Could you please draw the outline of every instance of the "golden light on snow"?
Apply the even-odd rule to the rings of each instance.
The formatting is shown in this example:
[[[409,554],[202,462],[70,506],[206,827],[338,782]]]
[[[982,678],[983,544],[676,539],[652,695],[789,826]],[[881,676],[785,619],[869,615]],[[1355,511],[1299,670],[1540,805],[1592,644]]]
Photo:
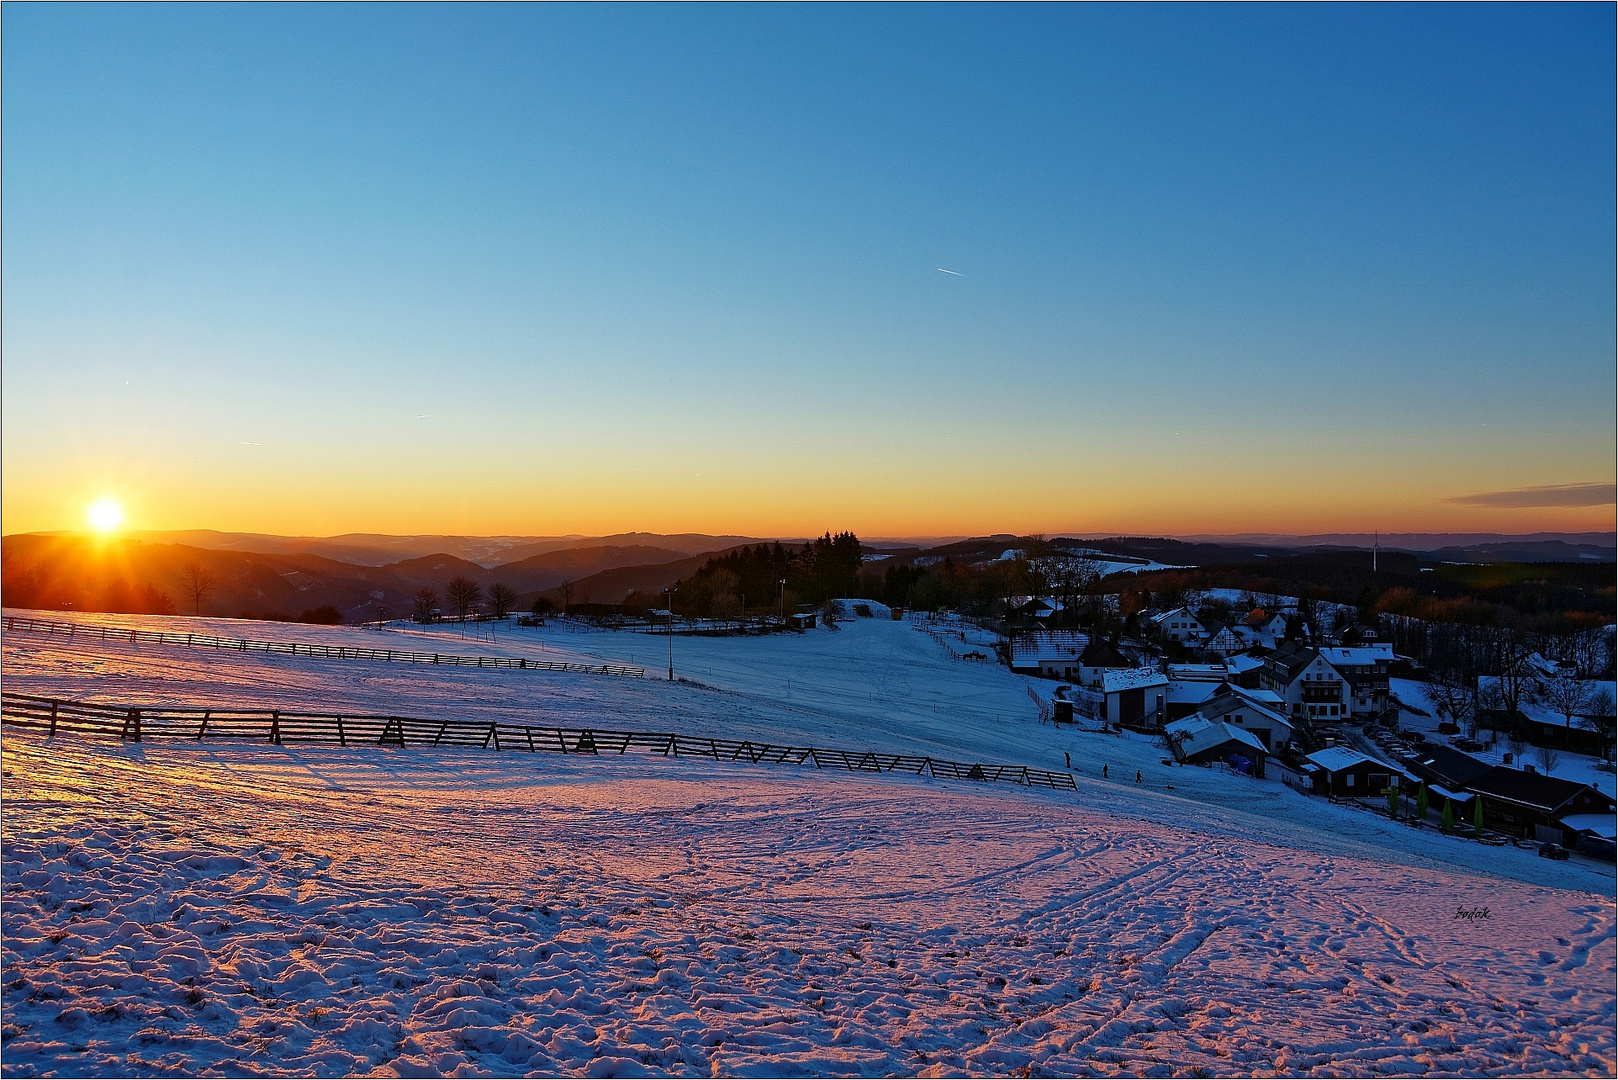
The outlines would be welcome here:
[[[87,507],[86,516],[93,529],[103,534],[112,532],[120,526],[124,519],[124,512],[120,503],[111,498],[101,498]]]

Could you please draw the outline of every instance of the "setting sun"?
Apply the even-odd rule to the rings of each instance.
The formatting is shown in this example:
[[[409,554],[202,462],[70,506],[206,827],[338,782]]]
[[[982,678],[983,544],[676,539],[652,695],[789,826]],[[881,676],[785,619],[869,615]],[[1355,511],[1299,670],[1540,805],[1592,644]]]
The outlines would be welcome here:
[[[91,526],[98,532],[107,533],[113,531],[122,523],[124,516],[123,508],[118,502],[110,498],[102,498],[88,507],[86,514]]]

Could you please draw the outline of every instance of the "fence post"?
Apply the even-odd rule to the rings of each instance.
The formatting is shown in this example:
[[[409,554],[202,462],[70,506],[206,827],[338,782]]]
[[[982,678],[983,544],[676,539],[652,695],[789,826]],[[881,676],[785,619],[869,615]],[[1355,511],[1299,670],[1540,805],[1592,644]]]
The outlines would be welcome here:
[[[53,699],[51,703],[50,728],[49,734],[52,738],[56,733],[58,718],[59,702]]]
[[[141,710],[131,707],[128,711],[122,736],[126,741],[141,742]]]
[[[279,724],[279,711],[275,709],[272,713],[272,722],[270,732],[270,742],[275,745],[282,745],[282,739]]]
[[[199,731],[196,738],[199,742],[204,737],[211,714],[211,710],[205,710],[199,727]]]
[[[336,719],[340,743],[342,747],[346,748],[346,738],[343,721],[343,719],[339,714]]]

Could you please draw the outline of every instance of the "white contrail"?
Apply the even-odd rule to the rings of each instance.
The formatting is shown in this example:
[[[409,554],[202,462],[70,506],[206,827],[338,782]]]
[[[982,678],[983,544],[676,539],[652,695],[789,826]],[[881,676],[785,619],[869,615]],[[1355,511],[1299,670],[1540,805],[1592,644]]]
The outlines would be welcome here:
[[[955,276],[966,276],[954,271],[943,268],[936,268],[941,272]]]

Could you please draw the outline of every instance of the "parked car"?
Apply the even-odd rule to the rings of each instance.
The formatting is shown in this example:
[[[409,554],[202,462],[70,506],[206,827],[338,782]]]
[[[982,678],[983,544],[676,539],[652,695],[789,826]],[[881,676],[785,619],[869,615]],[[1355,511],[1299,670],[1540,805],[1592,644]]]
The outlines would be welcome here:
[[[1562,861],[1569,860],[1569,852],[1559,844],[1553,843],[1547,843],[1540,846],[1539,857]]]

